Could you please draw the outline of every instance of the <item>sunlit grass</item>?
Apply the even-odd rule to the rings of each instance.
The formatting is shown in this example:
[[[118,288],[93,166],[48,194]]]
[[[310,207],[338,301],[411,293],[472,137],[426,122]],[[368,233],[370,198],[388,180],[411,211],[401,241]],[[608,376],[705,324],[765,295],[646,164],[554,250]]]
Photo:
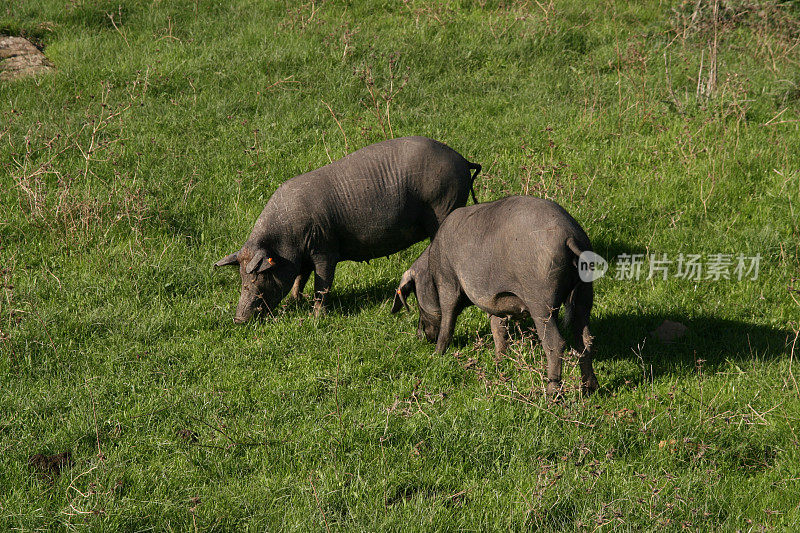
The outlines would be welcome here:
[[[53,74],[0,86],[0,521],[3,528],[173,529],[550,530],[790,528],[798,522],[798,327],[799,68],[791,48],[800,33],[800,16],[792,4],[722,6],[715,20],[712,4],[449,1],[360,2],[15,2],[0,10],[0,29],[34,38],[58,67]],[[461,315],[452,348],[442,357],[415,337],[415,316],[388,313],[394,286],[426,243],[369,264],[342,264],[337,272],[330,314],[315,320],[308,304],[288,303],[268,320],[233,326],[239,279],[233,271],[213,271],[212,263],[241,245],[271,193],[283,181],[389,136],[428,135],[484,166],[475,187],[481,201],[523,193],[556,199],[583,225],[600,254],[612,260],[621,253],[761,254],[757,281],[615,280],[611,275],[595,283],[596,372],[602,388],[593,398],[579,397],[576,369],[569,367],[564,402],[553,405],[543,394],[543,354],[523,322],[507,359],[495,361],[486,317],[473,307]],[[70,451],[72,459],[59,473],[28,465],[31,455]],[[685,336],[668,345],[651,334],[666,318],[689,326]],[[717,76],[708,86],[716,26]]]

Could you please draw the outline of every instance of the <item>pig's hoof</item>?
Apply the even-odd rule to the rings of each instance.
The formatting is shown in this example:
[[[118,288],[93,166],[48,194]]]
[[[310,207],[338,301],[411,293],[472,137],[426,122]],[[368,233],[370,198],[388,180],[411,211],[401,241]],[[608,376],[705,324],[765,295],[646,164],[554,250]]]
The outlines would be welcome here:
[[[585,395],[590,395],[599,389],[599,384],[594,374],[592,374],[588,379],[584,379],[582,383],[582,393]]]
[[[560,400],[562,396],[562,385],[561,381],[550,381],[547,386],[547,394],[552,400],[556,402]]]
[[[504,346],[500,347],[496,347],[494,353],[494,360],[495,362],[499,362],[503,360],[506,354],[507,350],[507,346]]]

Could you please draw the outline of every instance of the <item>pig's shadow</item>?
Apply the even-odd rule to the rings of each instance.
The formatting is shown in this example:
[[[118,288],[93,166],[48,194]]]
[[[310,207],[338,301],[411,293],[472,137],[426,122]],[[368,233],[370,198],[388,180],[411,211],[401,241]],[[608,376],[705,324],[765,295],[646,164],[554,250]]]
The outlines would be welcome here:
[[[785,329],[704,315],[694,316],[678,314],[612,315],[595,318],[591,324],[597,349],[595,359],[599,363],[621,359],[626,359],[635,363],[635,372],[629,376],[618,374],[615,382],[607,382],[608,387],[615,388],[626,380],[636,382],[647,380],[670,373],[703,372],[713,372],[720,371],[731,363],[740,366],[753,360],[772,360],[784,354],[794,339],[794,333]],[[666,320],[678,322],[688,327],[685,334],[671,342],[662,342],[654,332]]]
[[[335,281],[330,295],[328,312],[348,316],[355,315],[377,304],[381,305],[388,301],[387,309],[391,308],[391,303],[397,285],[396,281],[382,280],[365,287],[337,287]],[[309,283],[303,291],[309,301],[313,292],[313,283]]]
[[[679,313],[667,314],[615,314],[592,318],[590,325],[594,338],[594,358],[596,370],[607,364],[623,361],[634,363],[616,369],[613,380],[604,379],[604,387],[614,390],[627,381],[637,383],[673,373],[684,374],[688,372],[718,372],[731,363],[739,367],[753,360],[770,360],[788,352],[796,335],[791,330],[708,316],[690,316]],[[670,342],[662,342],[653,332],[666,320],[681,323],[687,327],[684,335]],[[464,349],[474,344],[476,335],[458,329],[453,341],[453,347]],[[477,333],[488,340],[487,349],[493,347],[488,321]],[[526,319],[517,322],[524,332],[532,331],[532,320]],[[571,336],[564,335],[567,342],[571,344]],[[519,334],[513,334],[514,340],[519,340]]]
[[[615,262],[617,257],[623,254],[627,254],[631,255],[636,254],[645,254],[646,252],[645,248],[631,245],[618,241],[613,240],[607,241],[600,239],[596,239],[592,241],[592,247],[595,253],[599,254],[610,263]]]

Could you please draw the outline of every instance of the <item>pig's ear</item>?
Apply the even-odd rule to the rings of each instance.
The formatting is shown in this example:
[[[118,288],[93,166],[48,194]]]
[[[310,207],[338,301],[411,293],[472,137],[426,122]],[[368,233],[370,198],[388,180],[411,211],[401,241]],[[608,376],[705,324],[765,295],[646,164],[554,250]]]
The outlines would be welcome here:
[[[256,273],[263,272],[274,266],[276,263],[274,259],[263,249],[259,249],[248,263],[245,269],[246,273]]]
[[[406,299],[410,293],[416,287],[412,271],[408,269],[403,275],[399,286],[395,293],[391,313],[396,313],[404,307],[408,310],[409,308]]]
[[[238,251],[223,258],[214,264],[215,267],[219,267],[224,266],[238,264]]]

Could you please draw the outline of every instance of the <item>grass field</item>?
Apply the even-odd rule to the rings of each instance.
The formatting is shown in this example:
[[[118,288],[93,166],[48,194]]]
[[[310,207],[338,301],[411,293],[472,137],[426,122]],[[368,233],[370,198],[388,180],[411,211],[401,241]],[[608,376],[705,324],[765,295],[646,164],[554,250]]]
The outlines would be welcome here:
[[[800,522],[800,347],[796,347],[800,317],[800,5],[796,2],[541,2],[521,0],[235,1],[9,0],[0,7],[0,32],[28,36],[58,65],[52,74],[0,86],[0,529],[197,530],[581,530],[794,530]],[[454,345],[443,357],[415,337],[416,314],[389,314],[393,288],[426,243],[369,264],[344,263],[338,268],[330,314],[314,320],[310,303],[286,303],[274,317],[237,327],[232,322],[240,282],[233,269],[213,270],[212,263],[241,246],[267,199],[281,182],[375,141],[419,134],[442,140],[483,168],[475,187],[481,201],[522,193],[556,199],[584,226],[599,253],[613,262],[609,274],[595,283],[594,335],[600,392],[586,399],[575,390],[577,369],[569,367],[566,398],[555,405],[544,395],[542,350],[523,322],[506,360],[495,361],[486,317],[473,307],[460,317]],[[615,256],[652,253],[761,256],[757,279],[615,279]],[[667,318],[687,325],[686,336],[666,344],[650,333]],[[71,454],[59,472],[32,455]]]

